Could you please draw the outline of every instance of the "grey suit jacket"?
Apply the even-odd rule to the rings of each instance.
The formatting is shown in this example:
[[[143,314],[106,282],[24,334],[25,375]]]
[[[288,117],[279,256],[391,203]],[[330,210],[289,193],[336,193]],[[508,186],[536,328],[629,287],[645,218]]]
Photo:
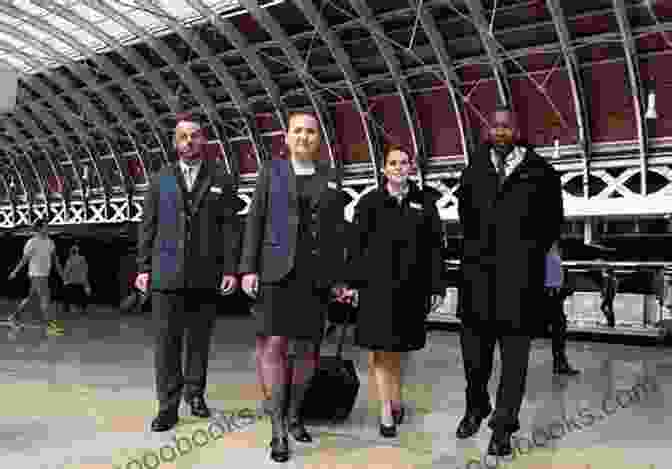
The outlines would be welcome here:
[[[287,246],[281,246],[273,234],[273,217],[270,209],[271,179],[273,175],[270,164],[284,164],[276,159],[273,163],[267,162],[262,168],[258,177],[254,195],[246,221],[239,273],[258,273],[261,282],[277,282],[288,274],[294,266],[299,219],[296,185],[296,177],[290,161],[283,161],[289,166],[288,191],[289,202]],[[326,287],[342,281],[345,277],[346,222],[344,218],[344,211],[346,200],[346,195],[336,188],[335,175],[328,167],[318,167],[318,175],[322,189],[318,200],[319,251],[318,260],[315,264],[322,267],[315,272],[315,279],[320,286]]]

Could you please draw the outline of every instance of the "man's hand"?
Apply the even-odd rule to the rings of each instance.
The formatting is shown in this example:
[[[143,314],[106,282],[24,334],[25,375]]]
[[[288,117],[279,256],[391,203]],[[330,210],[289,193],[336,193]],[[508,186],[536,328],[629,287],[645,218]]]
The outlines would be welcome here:
[[[237,278],[233,275],[223,275],[220,287],[220,293],[223,295],[228,295],[234,292],[237,287]]]
[[[258,291],[258,275],[255,273],[247,273],[242,278],[242,288],[245,293],[252,298],[256,298]]]
[[[9,280],[11,280],[15,279],[17,274],[15,270],[13,270],[9,275]]]
[[[87,296],[91,296],[91,290],[90,286],[85,286],[85,292]]]
[[[149,273],[145,272],[146,273],[139,273],[136,278],[135,283],[135,287],[143,293],[147,293],[149,281]]]

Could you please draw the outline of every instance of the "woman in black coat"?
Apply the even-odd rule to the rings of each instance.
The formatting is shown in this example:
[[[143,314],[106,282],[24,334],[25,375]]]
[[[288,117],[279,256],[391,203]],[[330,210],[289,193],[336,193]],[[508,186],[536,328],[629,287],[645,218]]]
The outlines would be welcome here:
[[[441,275],[442,269],[441,246],[442,239],[440,219],[433,195],[408,180],[411,164],[410,156],[398,146],[389,145],[385,149],[383,163],[384,180],[379,188],[363,196],[356,207],[354,221],[354,239],[351,256],[349,278],[353,287],[358,290],[360,308],[357,322],[356,341],[358,345],[371,351],[369,363],[373,368],[382,410],[380,431],[383,436],[390,437],[396,436],[396,425],[402,422],[404,410],[401,401],[401,384],[400,367],[401,353],[422,349],[426,342],[425,320],[431,308],[442,300]]]

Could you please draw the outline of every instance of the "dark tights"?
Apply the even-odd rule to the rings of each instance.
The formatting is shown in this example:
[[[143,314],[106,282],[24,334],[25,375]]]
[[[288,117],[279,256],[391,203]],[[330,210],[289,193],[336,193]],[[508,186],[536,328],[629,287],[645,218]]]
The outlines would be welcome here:
[[[256,339],[256,354],[257,372],[265,397],[269,397],[272,389],[276,386],[283,386],[289,383],[294,385],[308,383],[314,374],[318,362],[319,352],[314,341],[308,340],[292,339],[295,353],[293,367],[289,367],[288,360],[289,338],[281,336],[266,336],[258,335]]]

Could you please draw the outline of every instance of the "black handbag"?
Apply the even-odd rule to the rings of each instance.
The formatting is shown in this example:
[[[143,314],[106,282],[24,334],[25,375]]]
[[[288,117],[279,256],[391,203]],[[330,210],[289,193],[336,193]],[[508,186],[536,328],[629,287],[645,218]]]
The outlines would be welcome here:
[[[347,325],[342,325],[336,356],[320,356],[319,364],[306,392],[302,406],[301,413],[302,418],[307,421],[328,421],[336,423],[346,420],[350,415],[354,406],[360,386],[360,382],[353,359],[343,359],[342,354]]]

